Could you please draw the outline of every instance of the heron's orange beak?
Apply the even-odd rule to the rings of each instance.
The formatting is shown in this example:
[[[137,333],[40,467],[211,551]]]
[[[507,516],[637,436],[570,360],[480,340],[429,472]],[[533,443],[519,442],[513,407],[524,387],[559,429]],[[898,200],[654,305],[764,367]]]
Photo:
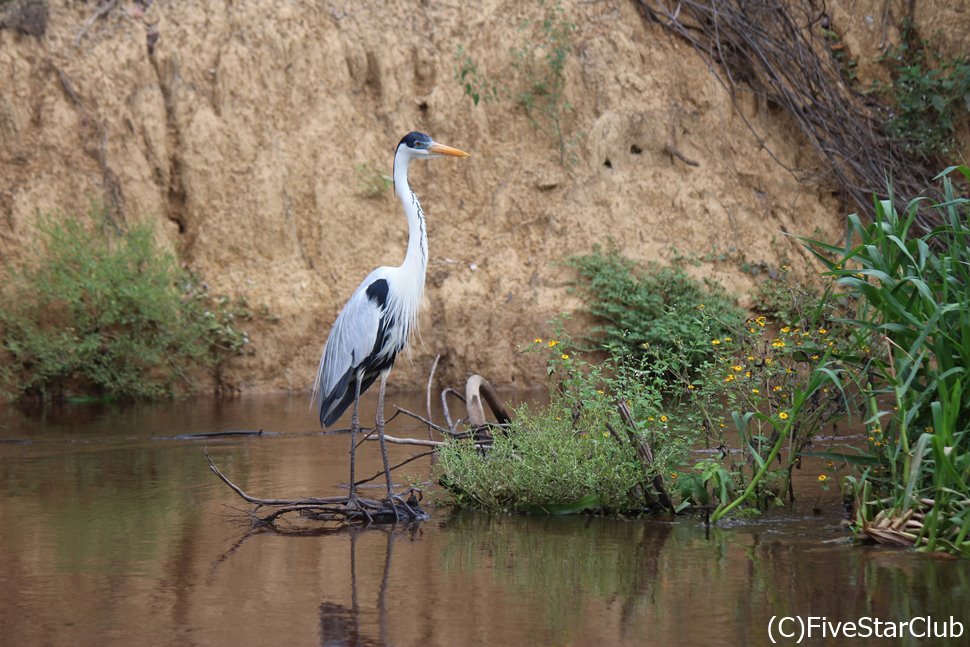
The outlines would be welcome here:
[[[434,142],[427,148],[433,153],[443,155],[459,157],[468,157],[469,154],[461,150]]]

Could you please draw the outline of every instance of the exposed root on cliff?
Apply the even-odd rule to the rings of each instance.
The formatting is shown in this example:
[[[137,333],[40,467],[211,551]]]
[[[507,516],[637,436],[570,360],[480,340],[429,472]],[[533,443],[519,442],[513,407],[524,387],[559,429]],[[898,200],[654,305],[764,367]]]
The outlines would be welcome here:
[[[754,3],[737,0],[637,0],[643,14],[694,47],[700,55],[710,60],[715,77],[731,94],[739,114],[764,150],[780,165],[802,181],[832,181],[861,213],[873,216],[873,195],[885,195],[887,178],[892,178],[892,189],[899,202],[905,203],[918,195],[933,175],[923,162],[906,155],[900,141],[886,134],[881,126],[887,118],[887,109],[851,87],[832,54],[836,44],[824,35],[831,29],[824,5],[806,0],[766,0]],[[736,93],[738,86],[748,86],[764,103],[783,109],[826,165],[816,174],[787,165],[774,153],[737,104]],[[931,230],[935,224],[922,211],[916,221],[925,230]]]

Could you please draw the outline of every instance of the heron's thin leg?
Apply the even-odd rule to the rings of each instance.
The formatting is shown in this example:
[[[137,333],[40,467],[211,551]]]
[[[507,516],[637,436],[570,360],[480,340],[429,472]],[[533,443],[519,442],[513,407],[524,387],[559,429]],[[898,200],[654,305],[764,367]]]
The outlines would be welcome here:
[[[356,497],[355,482],[355,465],[356,435],[360,428],[359,417],[360,378],[355,381],[355,394],[353,411],[351,421],[351,441],[350,464],[350,481],[348,503],[355,501]]]
[[[380,378],[380,382],[378,398],[376,425],[382,455],[388,495],[389,502],[393,506],[393,492],[389,466],[387,450],[384,435],[384,401],[388,371],[382,371]]]

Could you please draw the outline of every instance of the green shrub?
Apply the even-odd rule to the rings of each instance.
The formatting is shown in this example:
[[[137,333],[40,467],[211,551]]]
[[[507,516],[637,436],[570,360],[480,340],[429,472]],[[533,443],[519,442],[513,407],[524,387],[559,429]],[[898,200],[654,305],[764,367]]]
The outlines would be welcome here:
[[[536,339],[527,350],[548,352],[549,375],[555,380],[548,405],[540,407],[520,406],[507,433],[496,434],[493,446],[483,451],[469,442],[451,442],[439,451],[439,476],[460,505],[496,510],[513,510],[544,513],[571,513],[586,510],[623,513],[664,506],[655,484],[676,475],[676,469],[687,460],[689,451],[701,439],[702,429],[674,413],[677,405],[664,403],[664,366],[653,363],[641,363],[620,351],[602,363],[590,363],[582,359],[566,337],[546,341]],[[621,417],[617,405],[622,402],[629,409],[632,426]],[[645,461],[637,455],[639,446],[650,446],[652,459]]]
[[[76,396],[150,398],[193,390],[189,375],[193,368],[218,366],[227,357],[241,352],[249,337],[232,325],[242,309],[237,302],[209,297],[201,283],[180,269],[172,256],[156,247],[153,228],[145,223],[119,231],[104,216],[94,217],[95,227],[86,227],[79,218],[47,218],[40,226],[42,247],[34,261],[21,269],[7,268],[9,280],[0,293],[0,330],[2,334],[3,367],[0,372],[3,388],[11,395],[39,395],[45,398]]]
[[[611,244],[605,250],[597,245],[590,254],[570,258],[567,263],[577,269],[580,277],[579,290],[587,304],[589,312],[604,322],[593,329],[597,341],[604,347],[619,347],[635,357],[648,357],[669,362],[676,369],[682,371],[710,356],[712,351],[710,340],[721,336],[744,319],[744,314],[715,282],[693,280],[680,266],[667,267],[652,263],[643,268],[624,256]]]
[[[892,103],[893,110],[885,131],[899,140],[906,153],[927,159],[950,158],[957,150],[958,144],[955,136],[956,124],[970,115],[970,61],[965,54],[948,59],[929,51],[926,42],[916,42],[911,26],[904,30],[903,42],[887,51],[883,59],[891,65],[892,87],[875,85],[874,89],[887,97]]]

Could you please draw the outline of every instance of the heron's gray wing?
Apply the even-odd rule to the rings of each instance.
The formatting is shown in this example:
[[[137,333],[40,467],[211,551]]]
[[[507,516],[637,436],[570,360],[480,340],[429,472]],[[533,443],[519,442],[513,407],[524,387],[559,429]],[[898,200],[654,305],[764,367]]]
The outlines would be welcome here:
[[[372,281],[370,276],[354,293],[339,314],[331,330],[323,351],[314,386],[313,402],[321,406],[327,402],[339,402],[343,394],[334,391],[346,389],[350,376],[371,353],[377,340],[382,312],[380,305],[368,297],[367,288]]]

